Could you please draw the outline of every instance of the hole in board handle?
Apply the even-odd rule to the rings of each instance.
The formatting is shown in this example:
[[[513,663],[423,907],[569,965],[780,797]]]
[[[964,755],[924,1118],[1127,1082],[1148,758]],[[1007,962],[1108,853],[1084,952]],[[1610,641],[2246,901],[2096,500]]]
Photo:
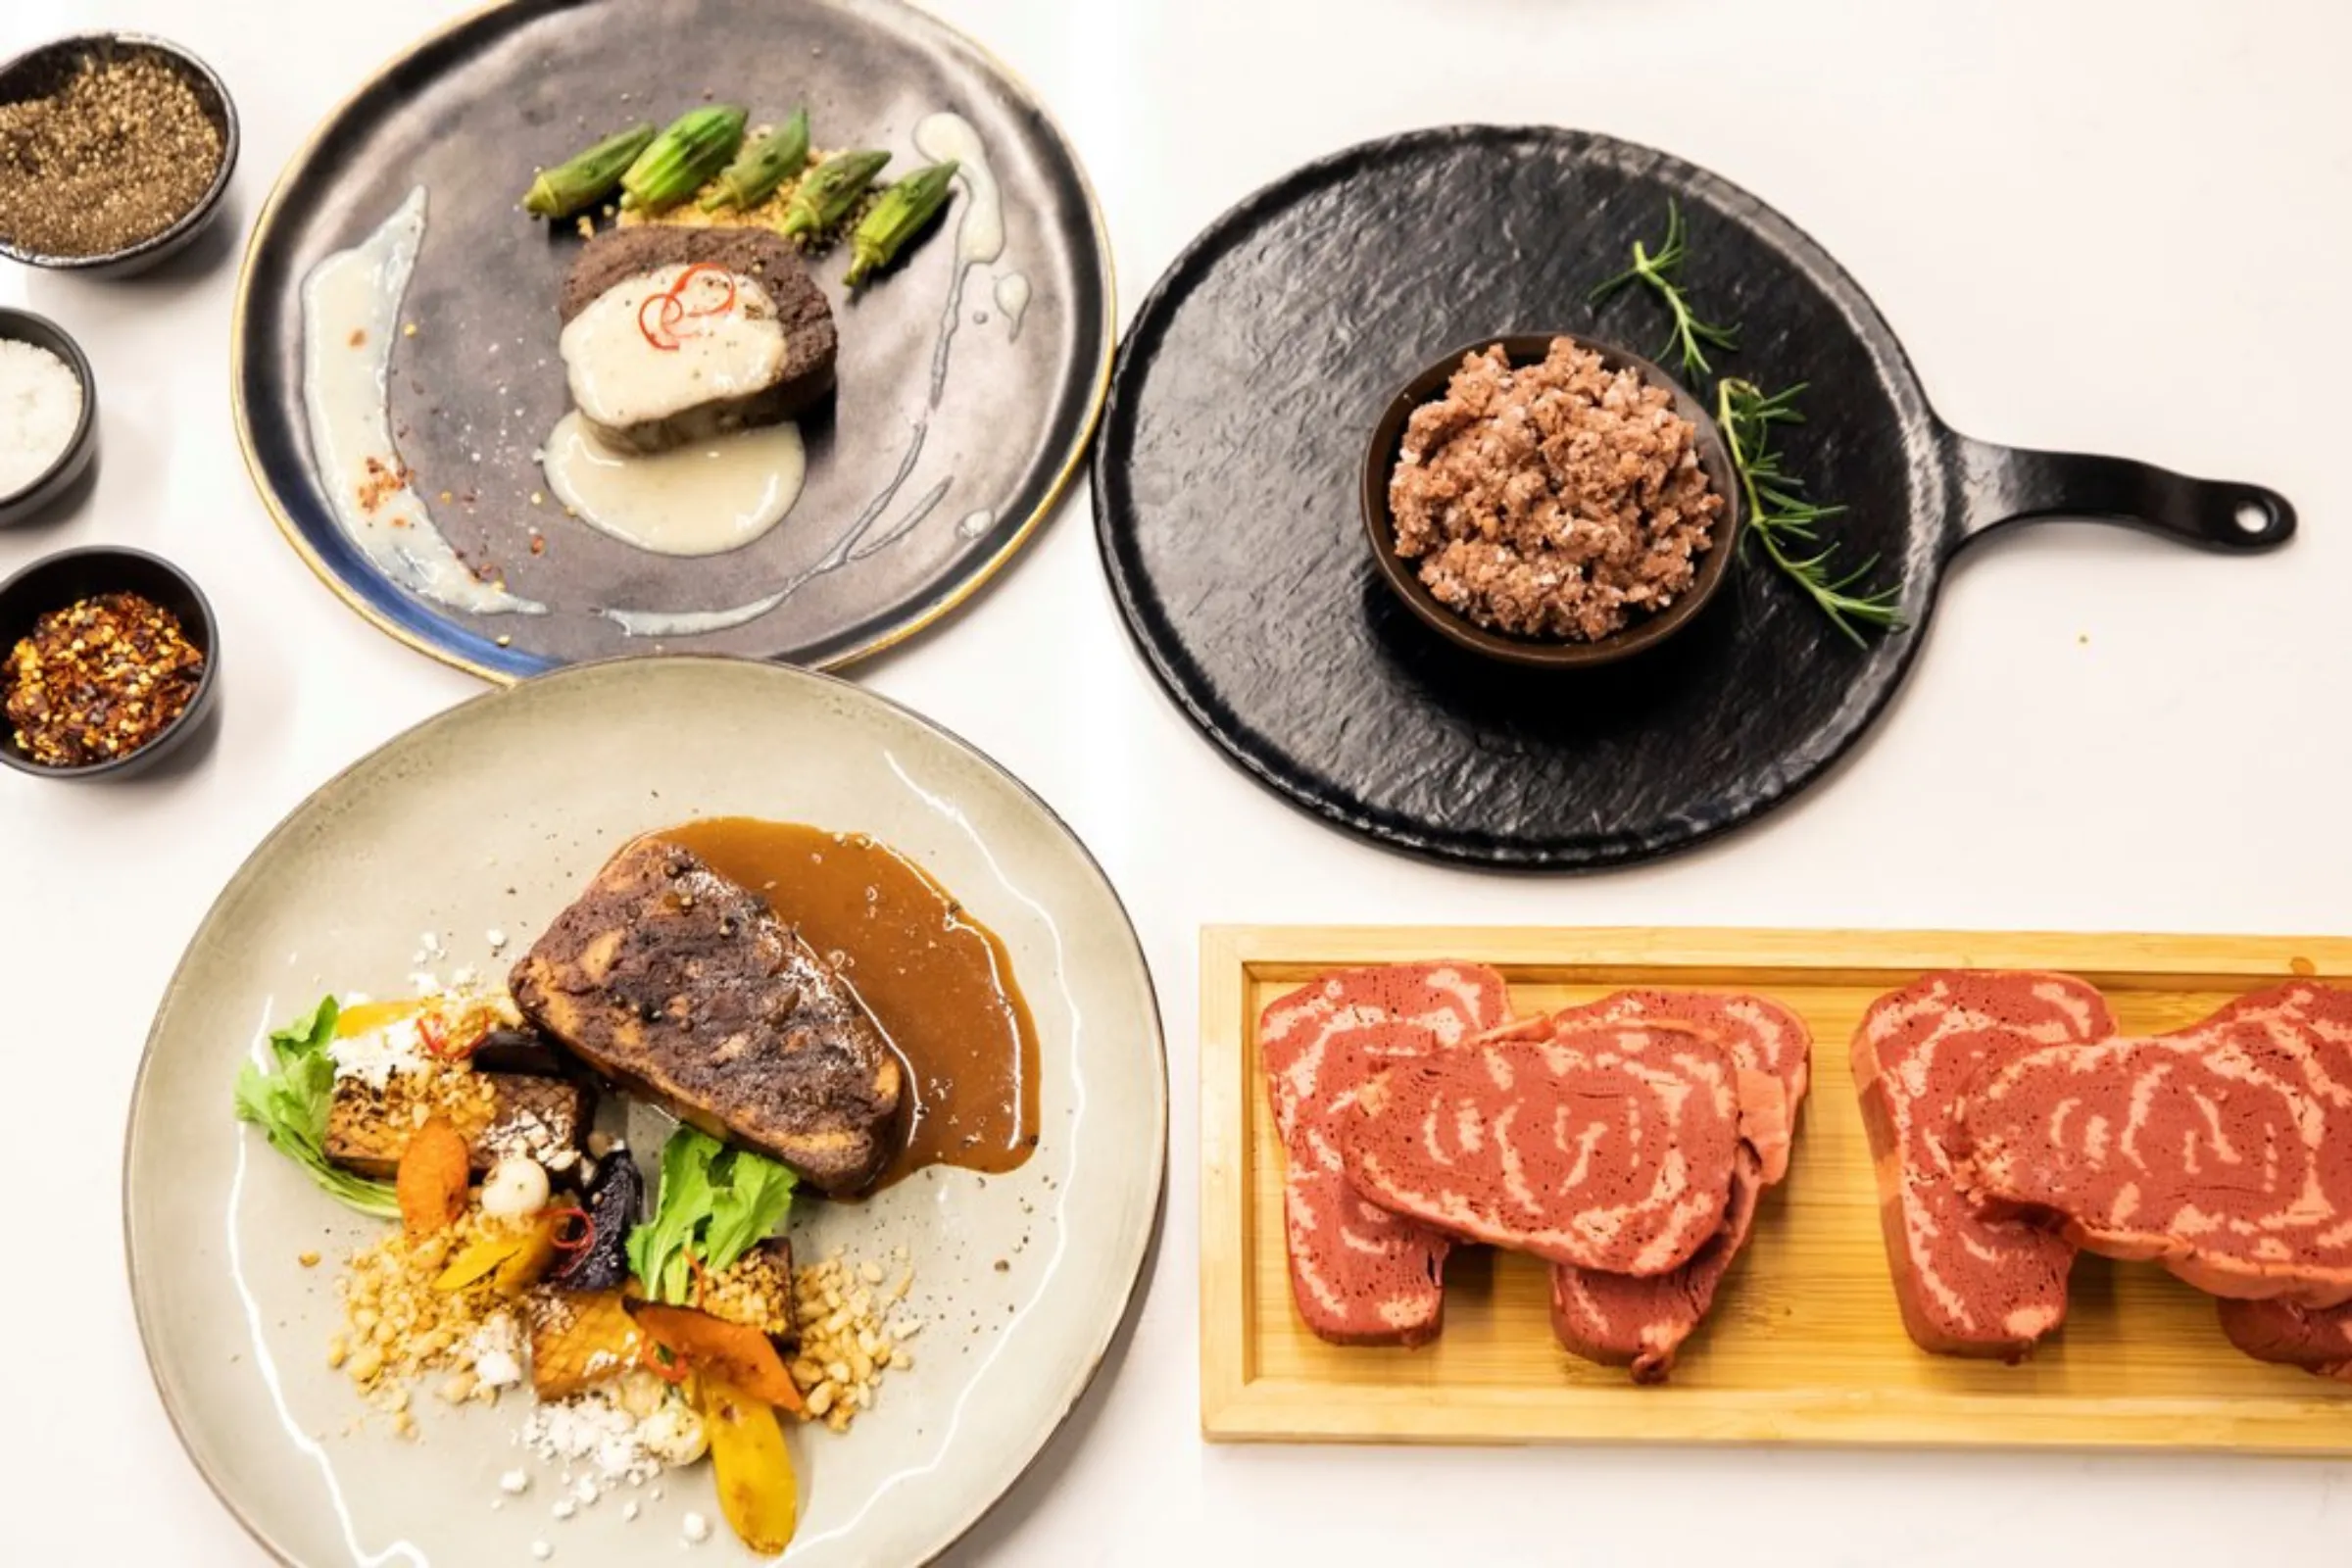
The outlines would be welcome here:
[[[2274,520],[2272,510],[2266,503],[2255,500],[2245,500],[2237,504],[2232,514],[2236,526],[2243,534],[2260,535],[2270,528]]]

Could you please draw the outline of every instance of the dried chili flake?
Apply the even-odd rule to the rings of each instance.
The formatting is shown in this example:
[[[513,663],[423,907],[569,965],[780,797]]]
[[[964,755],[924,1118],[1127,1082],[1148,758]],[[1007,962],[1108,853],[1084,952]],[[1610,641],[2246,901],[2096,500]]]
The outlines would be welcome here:
[[[188,641],[176,615],[136,594],[121,593],[96,596],[46,613],[15,647],[0,677],[0,695],[18,746],[37,763],[61,767],[87,765],[126,756],[151,743],[181,715],[199,687],[206,657]]]

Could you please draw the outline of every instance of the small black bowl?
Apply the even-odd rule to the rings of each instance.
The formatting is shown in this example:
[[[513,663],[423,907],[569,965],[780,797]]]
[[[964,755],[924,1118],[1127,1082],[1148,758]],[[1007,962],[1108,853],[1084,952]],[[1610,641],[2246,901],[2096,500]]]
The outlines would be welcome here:
[[[0,104],[13,104],[46,96],[63,87],[86,60],[112,61],[143,57],[158,60],[185,79],[221,138],[220,160],[206,190],[195,206],[161,232],[117,251],[89,256],[51,255],[19,245],[0,234],[0,254],[30,266],[80,272],[93,277],[120,277],[145,270],[183,248],[217,216],[240,151],[239,123],[232,100],[219,75],[195,55],[168,41],[136,33],[97,33],[70,36],[35,48],[0,66]]]
[[[187,640],[205,656],[197,690],[180,715],[146,745],[127,755],[76,767],[48,766],[34,760],[17,744],[14,727],[0,719],[0,762],[34,776],[55,779],[122,778],[151,766],[194,735],[217,704],[220,656],[217,622],[208,601],[192,579],[160,558],[125,547],[93,547],[61,552],[36,562],[0,585],[0,693],[6,689],[5,662],[20,640],[30,633],[40,615],[97,594],[134,592],[177,616]]]
[[[48,319],[25,312],[0,309],[0,340],[24,342],[52,353],[65,363],[80,384],[81,400],[78,421],[66,448],[49,466],[21,488],[0,493],[0,528],[26,520],[65,492],[85,470],[95,451],[97,388],[87,358],[70,335]]]
[[[1547,332],[1488,336],[1449,351],[1404,383],[1390,399],[1372,430],[1363,471],[1362,510],[1369,545],[1383,578],[1417,617],[1459,646],[1506,662],[1548,668],[1590,667],[1609,663],[1652,648],[1694,619],[1728,579],[1740,524],[1740,494],[1728,446],[1713,416],[1660,366],[1633,352],[1574,333]],[[1677,413],[1694,425],[1699,460],[1724,504],[1706,551],[1697,558],[1695,580],[1674,604],[1599,640],[1531,639],[1482,626],[1440,602],[1420,579],[1416,564],[1398,556],[1389,503],[1389,483],[1400,457],[1400,438],[1414,410],[1440,397],[1466,355],[1499,345],[1514,368],[1541,363],[1560,336],[1599,355],[1609,368],[1630,368],[1673,397]]]

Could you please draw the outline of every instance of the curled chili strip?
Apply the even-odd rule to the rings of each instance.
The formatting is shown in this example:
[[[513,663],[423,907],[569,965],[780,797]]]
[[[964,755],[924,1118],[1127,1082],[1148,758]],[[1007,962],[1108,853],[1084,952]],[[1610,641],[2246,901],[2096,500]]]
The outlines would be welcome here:
[[[692,1371],[684,1358],[675,1354],[665,1346],[640,1331],[639,1359],[642,1365],[665,1382],[674,1385],[683,1384]]]
[[[593,1247],[596,1239],[596,1227],[593,1217],[576,1204],[549,1210],[548,1218],[551,1226],[550,1241],[557,1250],[569,1253],[584,1253]],[[579,1223],[576,1230],[566,1234],[566,1223],[575,1220]]]
[[[648,296],[638,309],[638,328],[654,348],[669,353],[678,350],[682,324],[693,318],[724,315],[733,310],[740,294],[734,275],[718,264],[705,262],[689,265],[665,292]],[[716,273],[725,285],[724,296],[717,303],[700,308],[688,307],[683,299],[686,288],[698,277],[708,273]],[[651,324],[647,319],[649,312],[656,318]]]

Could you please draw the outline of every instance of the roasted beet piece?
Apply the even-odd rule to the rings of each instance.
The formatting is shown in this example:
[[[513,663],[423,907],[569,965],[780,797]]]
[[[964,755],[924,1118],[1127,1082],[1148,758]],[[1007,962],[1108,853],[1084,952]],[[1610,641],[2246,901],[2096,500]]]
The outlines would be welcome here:
[[[624,1245],[629,1231],[638,1221],[644,1198],[644,1181],[628,1150],[615,1148],[597,1162],[581,1199],[592,1225],[590,1245],[569,1257],[548,1277],[547,1283],[561,1290],[582,1292],[619,1290],[631,1275]]]

